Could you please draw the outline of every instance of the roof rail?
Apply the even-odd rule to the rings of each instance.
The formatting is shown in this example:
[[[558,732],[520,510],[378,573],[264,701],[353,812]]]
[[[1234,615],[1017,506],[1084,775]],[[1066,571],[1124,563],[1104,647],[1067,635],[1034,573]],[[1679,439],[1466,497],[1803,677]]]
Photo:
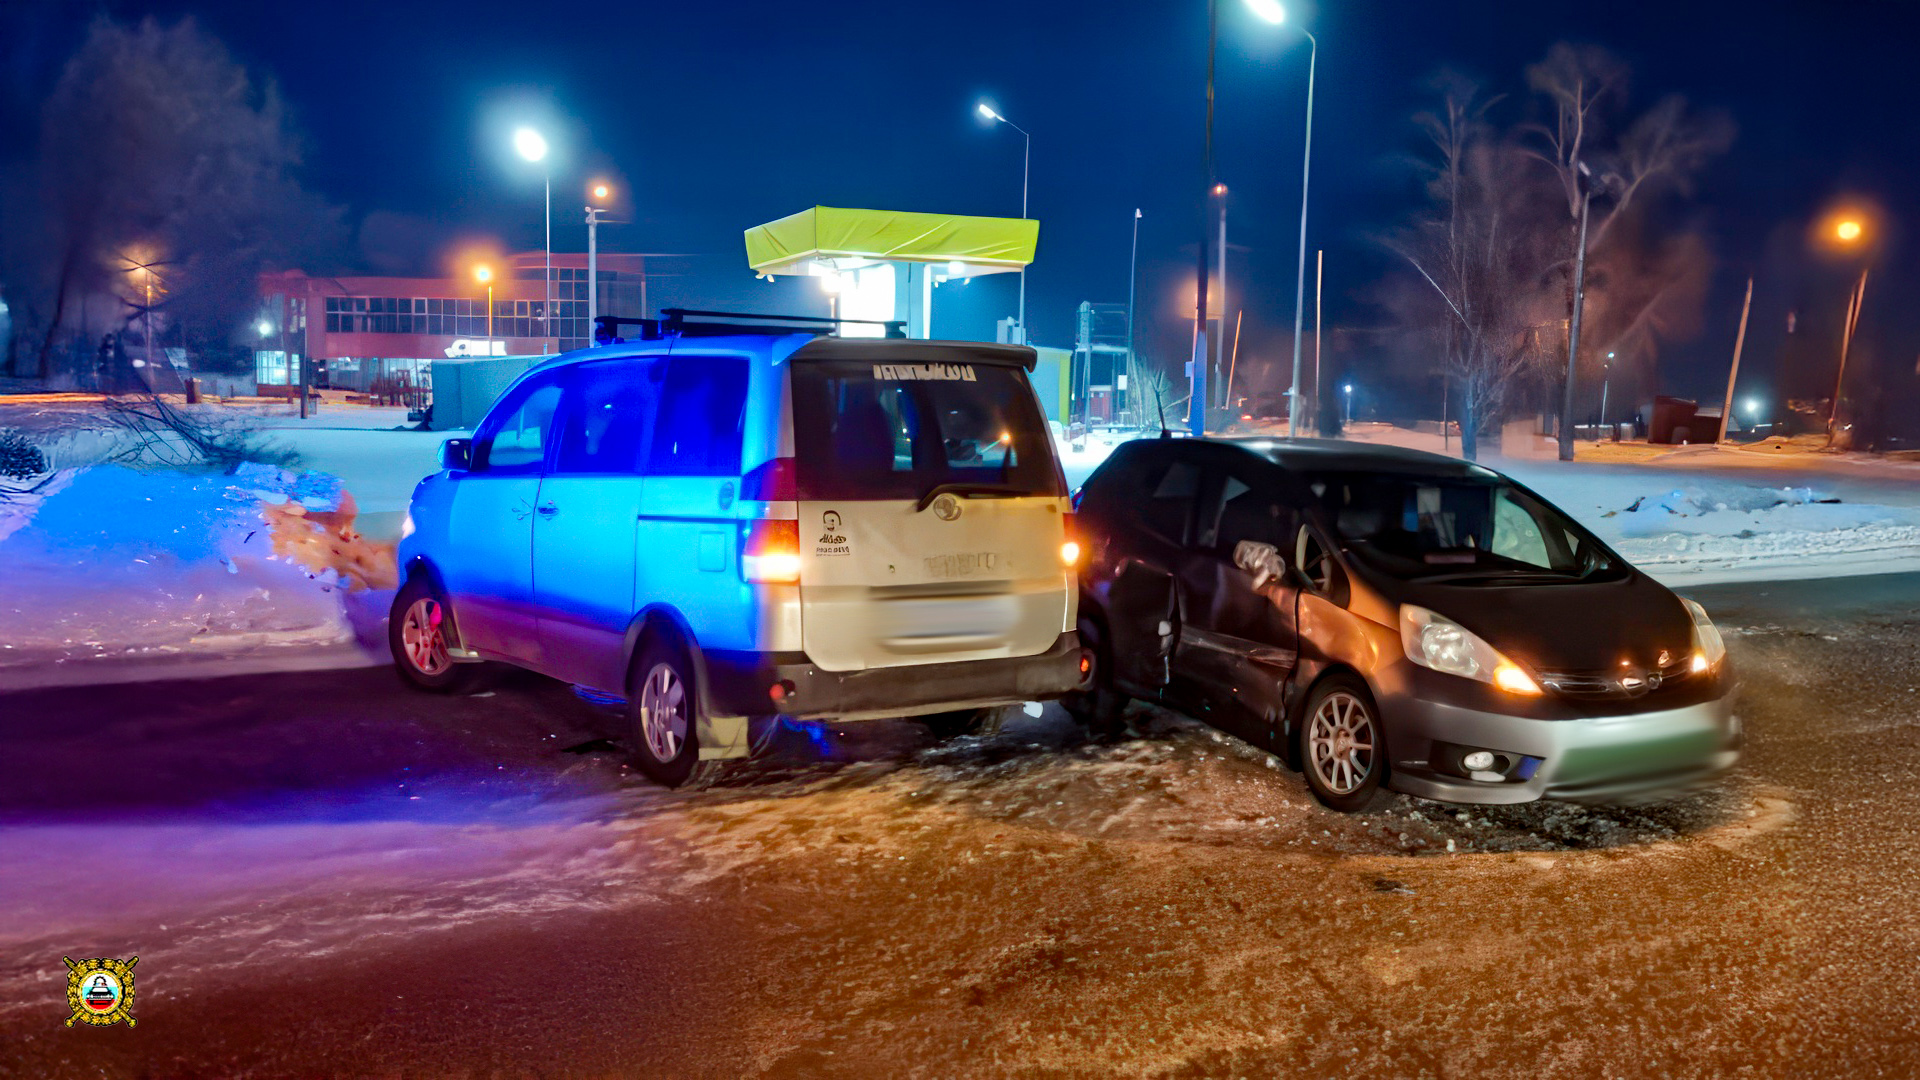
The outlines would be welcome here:
[[[906,338],[904,320],[874,320],[713,311],[665,308],[657,320],[600,315],[595,318],[594,338],[597,345],[622,342],[616,331],[622,326],[638,326],[642,340],[654,340],[667,335],[690,336],[715,336],[737,334],[813,333],[820,335],[834,334],[841,325],[869,325],[883,327],[885,338]]]

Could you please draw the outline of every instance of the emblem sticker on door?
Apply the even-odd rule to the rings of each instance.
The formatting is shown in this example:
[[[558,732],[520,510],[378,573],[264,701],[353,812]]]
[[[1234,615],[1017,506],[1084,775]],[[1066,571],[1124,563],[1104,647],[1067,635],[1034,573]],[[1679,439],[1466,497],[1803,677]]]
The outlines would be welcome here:
[[[977,572],[997,570],[998,554],[993,552],[979,552],[930,556],[924,559],[926,573],[932,577],[947,577],[968,576]]]
[[[827,510],[822,516],[823,532],[816,542],[814,553],[815,557],[847,556],[851,554],[850,544],[847,536],[843,533],[841,517],[837,511]]]

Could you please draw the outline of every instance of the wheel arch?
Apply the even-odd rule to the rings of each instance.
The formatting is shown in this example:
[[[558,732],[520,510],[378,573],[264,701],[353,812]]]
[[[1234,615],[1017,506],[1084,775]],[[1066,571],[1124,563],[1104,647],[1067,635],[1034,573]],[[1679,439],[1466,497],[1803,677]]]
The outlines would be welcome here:
[[[434,594],[443,609],[452,644],[459,649],[466,650],[466,644],[461,630],[459,614],[449,594],[444,577],[437,566],[426,555],[415,555],[406,563],[401,576],[401,588],[417,580],[422,580]],[[464,658],[456,657],[456,661],[464,662]],[[468,653],[466,658],[471,658],[472,654]]]
[[[659,638],[675,641],[684,649],[696,677],[703,715],[711,715],[710,683],[704,652],[689,622],[679,610],[667,604],[655,603],[644,608],[631,620],[624,636],[625,664],[627,675],[625,686],[631,687],[634,667],[638,664],[643,650],[650,641]]]

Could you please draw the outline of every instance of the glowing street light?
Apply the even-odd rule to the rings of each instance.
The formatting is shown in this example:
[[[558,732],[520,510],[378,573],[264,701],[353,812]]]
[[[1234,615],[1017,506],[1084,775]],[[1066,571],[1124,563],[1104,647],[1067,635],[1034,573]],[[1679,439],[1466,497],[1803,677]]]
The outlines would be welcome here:
[[[551,329],[552,290],[551,241],[551,166],[543,170],[545,182],[545,269],[543,285],[542,336],[546,337]],[[521,157],[532,163],[543,163],[548,155],[549,147],[547,141],[541,133],[531,127],[521,127],[515,131],[513,138],[514,147]],[[488,311],[491,317],[491,302]]]
[[[1351,424],[1353,384],[1348,383],[1343,385],[1343,389],[1346,399],[1346,423]]]
[[[1752,419],[1758,415],[1761,407],[1760,401],[1756,398],[1749,398],[1742,404],[1749,418]]]
[[[1275,0],[1247,0],[1247,6],[1258,16],[1271,24],[1278,25],[1284,22],[1285,18],[1284,7]]]
[[[1025,149],[1023,155],[1023,186],[1021,218],[1028,218],[1028,201],[1031,141],[1030,134],[999,113],[984,101],[977,105],[978,114],[990,122],[1005,124],[1022,134],[1025,141]],[[1025,277],[1026,269],[1023,265],[1020,270],[1019,298],[1017,319],[1020,330],[1020,344],[1026,344],[1028,336],[1024,318]]]
[[[1863,233],[1863,226],[1859,221],[1852,219],[1846,219],[1838,223],[1835,230],[1835,235],[1839,240],[1850,243],[1859,239]]]
[[[493,331],[493,272],[489,266],[483,264],[475,267],[474,274],[476,281],[487,286],[487,337],[489,341],[488,350],[490,355],[492,347],[491,343]]]
[[[600,215],[606,212],[604,207],[589,205],[584,208],[588,230],[589,261],[588,294],[588,332],[595,344],[599,343],[597,319],[598,280],[597,269],[597,227],[600,222]],[[608,184],[601,182],[592,185],[589,190],[590,198],[602,202],[610,198],[611,190]]]

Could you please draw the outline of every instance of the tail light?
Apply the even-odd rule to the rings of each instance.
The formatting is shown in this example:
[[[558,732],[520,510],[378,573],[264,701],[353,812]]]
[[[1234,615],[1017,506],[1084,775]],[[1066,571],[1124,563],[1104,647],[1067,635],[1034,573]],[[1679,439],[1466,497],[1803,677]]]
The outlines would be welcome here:
[[[773,584],[797,584],[800,579],[800,534],[797,520],[759,520],[745,523],[741,559],[741,576],[747,582]]]
[[[1063,514],[1064,532],[1064,540],[1060,549],[1062,564],[1067,567],[1074,567],[1079,563],[1082,553],[1076,527],[1076,514]]]

